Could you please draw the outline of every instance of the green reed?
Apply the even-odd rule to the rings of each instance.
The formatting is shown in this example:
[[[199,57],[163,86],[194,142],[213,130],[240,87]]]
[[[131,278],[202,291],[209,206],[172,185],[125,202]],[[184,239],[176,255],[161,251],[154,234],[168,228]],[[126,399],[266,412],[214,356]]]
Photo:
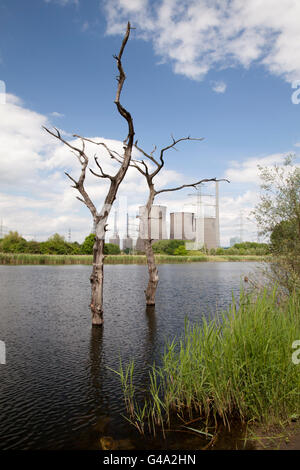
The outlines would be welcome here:
[[[241,293],[238,308],[234,299],[228,311],[210,321],[205,320],[200,324],[193,324],[186,321],[184,334],[166,345],[160,366],[152,365],[149,371],[150,383],[148,395],[140,409],[143,409],[143,417],[148,423],[148,429],[155,433],[155,427],[171,426],[173,416],[179,417],[183,423],[200,416],[206,424],[222,420],[227,427],[234,418],[246,423],[260,423],[266,425],[278,424],[281,420],[300,413],[300,366],[292,362],[292,343],[300,337],[300,294],[296,292],[283,302],[279,303],[276,288],[271,293],[266,290],[257,295]],[[134,379],[134,365],[131,361],[130,366],[131,381]],[[131,409],[131,419],[136,410]],[[135,403],[134,394],[130,399]]]

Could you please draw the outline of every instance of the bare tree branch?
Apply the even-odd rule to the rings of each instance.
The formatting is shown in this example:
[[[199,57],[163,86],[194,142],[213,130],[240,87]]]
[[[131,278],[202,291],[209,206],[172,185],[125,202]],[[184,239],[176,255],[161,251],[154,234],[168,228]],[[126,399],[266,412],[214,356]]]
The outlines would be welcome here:
[[[184,141],[190,140],[195,141],[201,141],[205,139],[203,138],[194,138],[190,137],[190,136],[177,139],[177,141],[171,134],[172,142],[173,140],[172,144],[169,145],[162,149],[161,148],[160,156],[160,160],[163,167],[164,163],[164,153],[168,150],[175,147],[179,142]]]
[[[101,145],[106,149],[109,154],[111,158],[117,161],[122,164],[124,160],[123,161],[124,157],[119,154],[119,153],[114,150],[111,150],[105,143],[101,142],[100,145]]]
[[[82,149],[75,147],[69,143],[69,142],[62,138],[61,134],[57,128],[55,126],[54,128],[56,132],[57,133],[55,133],[49,129],[44,126],[41,127],[48,133],[54,137],[59,140],[74,151],[79,153],[80,154],[82,153]]]
[[[51,135],[63,143],[68,147],[75,153],[81,165],[81,172],[78,181],[73,178],[67,173],[66,174],[74,183],[76,188],[82,196],[83,199],[79,199],[87,206],[92,214],[95,220],[98,216],[97,209],[91,200],[84,187],[85,178],[86,174],[86,170],[88,163],[88,157],[85,153],[85,145],[82,139],[82,147],[81,149],[70,144],[69,142],[62,138],[61,134],[57,128],[54,128],[56,133],[43,126],[44,130]]]
[[[137,145],[138,141],[136,140],[134,147],[145,156],[159,167],[160,165],[160,164],[153,156],[154,151],[155,153],[156,147],[155,145],[154,148],[150,154],[147,153],[141,148]]]
[[[177,139],[176,139],[171,135],[172,140],[171,144],[161,149],[160,154],[160,163],[153,157],[153,153],[157,150],[155,145],[153,149],[150,154],[146,152],[140,147],[137,145],[138,141],[134,142],[134,147],[147,158],[154,163],[157,167],[151,174],[149,168],[143,160],[134,161],[137,163],[143,164],[145,171],[135,165],[131,163],[131,165],[139,170],[144,176],[152,181],[156,175],[160,172],[164,165],[164,152],[172,148],[175,149],[176,144],[182,141],[192,140],[195,141],[201,141],[205,138],[193,138],[189,136]],[[174,188],[175,191],[178,188]]]
[[[112,181],[114,177],[108,174],[104,173],[102,168],[98,161],[98,159],[95,155],[94,158],[96,164],[100,170],[101,174],[101,175],[96,174],[91,168],[90,171],[90,172],[95,175],[102,178],[107,178],[111,180]]]
[[[99,146],[99,145],[104,146],[107,151],[111,157],[111,158],[116,160],[120,163],[122,163],[122,161],[121,161],[123,157],[116,151],[111,149],[103,142],[96,142],[91,139],[79,136],[80,135],[74,134],[73,136],[81,139],[84,141],[86,141]]]
[[[155,195],[165,192],[177,191],[188,187],[193,187],[197,190],[197,186],[203,183],[208,182],[216,182],[225,181],[229,183],[229,180],[225,179],[220,179],[212,178],[210,179],[203,179],[197,182],[189,184],[185,184],[178,187],[172,188],[168,188],[156,191],[155,190]]]
[[[70,176],[67,172],[65,172],[66,176],[72,181],[74,182],[74,186],[71,187],[76,188],[77,188],[77,183],[75,179]]]
[[[132,118],[129,112],[121,105],[120,101],[120,97],[126,76],[122,64],[122,56],[127,42],[130,34],[130,28],[131,30],[130,22],[128,22],[127,27],[126,33],[123,40],[120,50],[119,55],[113,57],[116,59],[119,72],[118,82],[118,86],[116,94],[115,103],[119,112],[126,120],[128,124],[128,135],[126,140],[125,138],[124,145],[126,141],[131,148],[132,148],[134,134],[134,130]]]

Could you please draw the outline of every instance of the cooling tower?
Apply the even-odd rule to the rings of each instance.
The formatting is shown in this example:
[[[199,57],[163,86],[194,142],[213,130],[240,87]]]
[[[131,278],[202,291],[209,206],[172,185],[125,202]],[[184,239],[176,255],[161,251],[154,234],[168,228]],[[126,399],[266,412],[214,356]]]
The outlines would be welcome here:
[[[170,239],[187,240],[193,240],[195,237],[195,214],[188,212],[174,212],[170,214]]]
[[[166,218],[166,206],[154,205],[151,210],[149,220],[148,217],[147,210],[145,206],[141,206],[139,209],[139,238],[143,240],[150,238],[156,241],[158,240],[167,239]]]

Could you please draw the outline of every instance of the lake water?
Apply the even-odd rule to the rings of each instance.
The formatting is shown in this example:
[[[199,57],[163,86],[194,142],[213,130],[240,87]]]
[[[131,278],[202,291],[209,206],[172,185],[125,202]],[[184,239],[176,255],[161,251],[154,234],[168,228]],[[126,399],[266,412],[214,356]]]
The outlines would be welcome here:
[[[105,323],[103,328],[91,328],[89,307],[90,295],[90,266],[0,266],[0,339],[6,343],[6,365],[0,365],[0,449],[99,449],[99,437],[110,436],[119,441],[122,448],[180,448],[174,432],[167,442],[151,442],[139,436],[135,429],[120,415],[125,412],[120,384],[116,375],[106,367],[118,369],[120,354],[125,364],[133,357],[136,365],[136,385],[142,388],[147,386],[148,364],[159,360],[166,339],[182,333],[186,316],[193,322],[227,307],[231,300],[232,292],[238,296],[242,276],[247,275],[257,267],[257,263],[219,262],[170,265],[159,265],[160,278],[155,311],[146,311],[143,293],[147,282],[147,267],[134,265],[105,265],[104,308]],[[197,439],[187,435],[186,448],[197,448]]]

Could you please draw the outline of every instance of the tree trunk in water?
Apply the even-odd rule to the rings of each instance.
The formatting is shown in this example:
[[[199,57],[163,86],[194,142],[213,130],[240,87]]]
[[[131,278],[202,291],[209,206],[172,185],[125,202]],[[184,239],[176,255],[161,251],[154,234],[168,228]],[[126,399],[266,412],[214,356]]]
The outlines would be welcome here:
[[[99,239],[96,235],[93,250],[93,266],[92,273],[90,277],[91,287],[91,302],[90,306],[92,314],[92,326],[102,326],[103,322],[103,275],[104,253],[104,239]]]
[[[145,292],[146,300],[146,304],[150,306],[155,304],[155,298],[157,286],[159,280],[158,271],[156,265],[153,251],[151,241],[152,240],[144,240],[145,251],[147,259],[148,269],[149,275],[149,279],[147,288]]]

